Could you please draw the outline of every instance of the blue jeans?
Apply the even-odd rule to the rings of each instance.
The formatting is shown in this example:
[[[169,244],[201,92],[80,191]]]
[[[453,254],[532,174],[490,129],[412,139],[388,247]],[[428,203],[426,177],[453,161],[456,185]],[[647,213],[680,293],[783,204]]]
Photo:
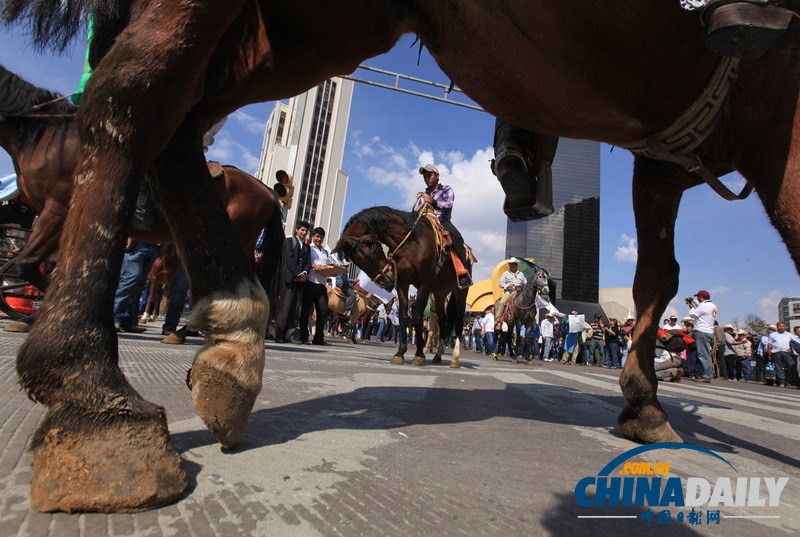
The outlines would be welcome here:
[[[736,378],[738,379],[749,380],[751,368],[751,357],[749,356],[738,358],[736,365]]]
[[[378,331],[376,337],[377,340],[381,340],[383,339],[383,335],[386,325],[386,320],[384,319],[379,319],[379,324]]]
[[[485,337],[485,348],[487,353],[491,355],[495,353],[494,338],[494,332],[486,332]]]
[[[164,323],[162,327],[162,333],[166,334],[171,331],[176,331],[182,314],[184,309],[189,288],[189,280],[183,263],[179,258],[175,271],[175,280],[170,295]]]
[[[606,364],[613,368],[620,368],[619,353],[619,343],[609,342],[607,345],[607,349],[610,356],[610,363]]]
[[[595,349],[599,349],[599,359],[598,365],[602,365],[604,358],[604,343],[602,339],[590,338],[586,345],[585,363],[590,364],[594,362],[595,353]]]
[[[710,381],[713,375],[713,364],[711,351],[711,347],[714,337],[713,333],[708,333],[695,331],[694,336],[697,347],[697,358],[698,362],[696,371],[699,378],[704,378]]]
[[[125,252],[123,259],[120,277],[114,300],[114,313],[115,323],[124,329],[133,326],[138,315],[140,297],[145,286],[154,261],[158,255],[157,247],[139,240],[133,240],[130,250]]]
[[[544,340],[543,347],[543,354],[542,358],[546,360],[550,358],[550,356],[553,344],[553,337],[546,337],[542,339]]]

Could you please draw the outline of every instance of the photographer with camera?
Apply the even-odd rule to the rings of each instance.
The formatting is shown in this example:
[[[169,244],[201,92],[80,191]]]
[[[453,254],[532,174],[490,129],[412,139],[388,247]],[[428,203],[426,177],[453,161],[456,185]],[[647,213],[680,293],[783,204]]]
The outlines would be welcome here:
[[[689,315],[694,321],[694,337],[697,347],[697,356],[699,364],[697,375],[694,380],[703,383],[712,383],[713,369],[713,362],[711,348],[714,338],[714,322],[717,315],[716,305],[710,301],[710,293],[705,290],[700,290],[692,297],[688,297],[684,299],[686,303],[690,308]]]

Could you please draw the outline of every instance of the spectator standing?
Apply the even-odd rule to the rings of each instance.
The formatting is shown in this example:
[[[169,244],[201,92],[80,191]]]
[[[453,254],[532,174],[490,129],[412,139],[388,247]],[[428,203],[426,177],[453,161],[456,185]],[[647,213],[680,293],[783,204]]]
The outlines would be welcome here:
[[[714,337],[714,324],[717,314],[716,306],[710,299],[710,293],[705,290],[700,290],[694,296],[684,299],[690,307],[689,316],[694,319],[694,331],[699,364],[698,373],[694,380],[703,383],[708,383],[712,382],[713,369],[712,348]]]
[[[309,249],[311,270],[308,275],[303,295],[300,316],[300,342],[308,345],[309,331],[309,319],[312,306],[315,312],[316,321],[314,335],[311,343],[315,345],[326,345],[324,338],[324,323],[328,316],[328,310],[327,277],[335,276],[334,272],[342,273],[346,271],[330,253],[328,248],[324,245],[325,229],[318,227],[312,231],[312,243]]]
[[[770,360],[775,364],[775,370],[777,381],[775,386],[785,388],[787,383],[800,387],[798,383],[796,366],[790,354],[792,335],[788,332],[786,323],[778,322],[776,326],[777,331],[769,333],[767,349],[770,356]]]
[[[540,351],[541,329],[540,324],[534,321],[532,325],[526,330],[525,337],[528,343],[525,355],[527,358],[527,353],[530,352],[530,359],[535,359],[540,358]]]
[[[495,327],[494,310],[494,306],[490,305],[484,312],[484,319],[482,325],[482,334],[484,338],[484,346],[486,354],[492,356],[496,361],[497,359],[495,354],[494,341],[494,331]]]
[[[116,290],[113,309],[116,329],[123,332],[140,333],[145,332],[145,328],[138,325],[140,298],[153,264],[158,255],[158,249],[156,245],[137,239],[128,238],[122,264],[118,285]]]
[[[620,345],[620,335],[621,331],[617,319],[611,318],[609,321],[609,325],[604,328],[605,334],[605,344],[608,351],[609,361],[606,365],[607,368],[617,369],[621,368],[619,351]]]
[[[472,326],[472,329],[474,337],[475,349],[474,347],[475,352],[481,353],[483,349],[483,337],[482,332],[483,314],[479,314],[476,318]]]
[[[752,350],[752,344],[748,337],[749,335],[747,331],[742,329],[737,332],[737,344],[734,348],[736,355],[735,377],[737,381],[748,382],[750,375],[750,365]]]
[[[692,340],[687,344],[686,355],[686,374],[687,378],[694,378],[697,365],[697,345],[694,339],[694,325],[692,317],[686,317],[682,319],[683,329],[684,333]]]
[[[726,343],[725,330],[715,320],[714,325],[714,341],[712,347],[712,355],[716,369],[717,376],[720,378],[728,378],[727,364],[725,357],[725,347]]]
[[[540,326],[543,343],[543,350],[542,357],[543,361],[553,361],[552,355],[556,326],[556,319],[553,313],[547,313]]]
[[[284,279],[284,289],[281,296],[281,308],[277,317],[275,343],[285,343],[288,329],[294,328],[297,317],[298,308],[301,303],[308,275],[311,269],[310,247],[305,241],[310,225],[304,221],[300,221],[295,228],[295,235],[286,239],[286,264],[283,271]]]
[[[724,378],[730,381],[735,380],[736,376],[736,369],[737,355],[735,347],[740,346],[734,335],[734,329],[733,325],[728,324],[723,327],[724,335],[724,348],[723,352],[724,364],[724,375],[721,367],[720,378]]]
[[[605,326],[600,315],[596,313],[593,320],[590,324],[591,328],[591,337],[589,337],[586,346],[585,364],[589,365],[602,366],[604,361],[605,347],[605,343],[604,334]],[[597,350],[598,354],[594,354]]]

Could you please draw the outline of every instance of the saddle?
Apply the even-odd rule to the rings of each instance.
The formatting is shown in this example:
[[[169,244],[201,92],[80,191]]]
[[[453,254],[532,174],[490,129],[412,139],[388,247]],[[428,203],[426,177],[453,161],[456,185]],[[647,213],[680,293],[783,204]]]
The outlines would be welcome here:
[[[348,298],[347,297],[344,292],[340,287],[334,287],[333,290],[336,296],[340,298],[341,299],[345,300]]]
[[[436,272],[437,274],[447,257],[451,257],[458,281],[460,276],[469,275],[469,272],[453,249],[452,248],[452,239],[448,230],[444,229],[432,206],[428,203],[424,203],[416,210],[424,217],[428,220],[433,230],[436,244],[439,255],[439,259],[437,263]],[[472,248],[465,243],[464,244],[467,260],[472,264],[476,263],[477,259],[474,255]]]

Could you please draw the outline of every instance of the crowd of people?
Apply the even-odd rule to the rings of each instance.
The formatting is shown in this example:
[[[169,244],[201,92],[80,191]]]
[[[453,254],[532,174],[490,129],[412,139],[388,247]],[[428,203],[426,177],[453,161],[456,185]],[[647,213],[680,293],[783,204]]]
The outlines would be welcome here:
[[[708,291],[702,290],[687,299],[689,313],[679,321],[676,315],[664,319],[658,334],[654,362],[657,379],[674,382],[689,379],[701,383],[709,383],[715,380],[761,382],[779,387],[794,386],[800,388],[798,373],[798,358],[800,354],[800,325],[791,334],[785,322],[769,325],[765,334],[754,334],[729,324],[720,326],[716,319],[717,313]],[[560,319],[552,313],[545,314],[543,320],[522,327],[518,335],[513,327],[497,319],[494,304],[471,318],[464,334],[467,348],[496,359],[504,355],[521,359],[618,369],[624,365],[631,347],[632,337],[636,324],[635,318],[629,315],[623,322],[597,314],[588,323],[580,312],[574,311]]]

